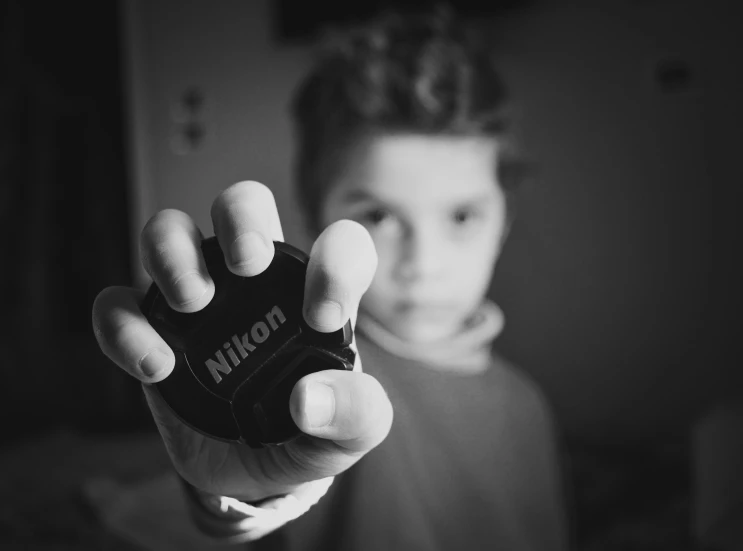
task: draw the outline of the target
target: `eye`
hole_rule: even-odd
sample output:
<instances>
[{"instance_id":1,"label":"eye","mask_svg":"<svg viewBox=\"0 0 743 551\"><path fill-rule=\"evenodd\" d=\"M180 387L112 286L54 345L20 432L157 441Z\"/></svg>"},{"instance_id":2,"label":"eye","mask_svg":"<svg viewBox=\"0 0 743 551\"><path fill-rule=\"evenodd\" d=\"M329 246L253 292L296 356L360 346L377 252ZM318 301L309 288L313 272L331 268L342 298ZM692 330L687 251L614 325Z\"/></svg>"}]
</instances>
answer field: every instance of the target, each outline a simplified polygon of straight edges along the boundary
<instances>
[{"instance_id":1,"label":"eye","mask_svg":"<svg viewBox=\"0 0 743 551\"><path fill-rule=\"evenodd\" d=\"M380 208L372 209L365 213L364 218L367 221L372 225L379 225L389 219L390 214L387 210Z\"/></svg>"},{"instance_id":2,"label":"eye","mask_svg":"<svg viewBox=\"0 0 743 551\"><path fill-rule=\"evenodd\" d=\"M455 210L452 216L453 221L456 225L460 226L465 225L475 220L478 214L474 208L470 207L463 207Z\"/></svg>"}]
</instances>

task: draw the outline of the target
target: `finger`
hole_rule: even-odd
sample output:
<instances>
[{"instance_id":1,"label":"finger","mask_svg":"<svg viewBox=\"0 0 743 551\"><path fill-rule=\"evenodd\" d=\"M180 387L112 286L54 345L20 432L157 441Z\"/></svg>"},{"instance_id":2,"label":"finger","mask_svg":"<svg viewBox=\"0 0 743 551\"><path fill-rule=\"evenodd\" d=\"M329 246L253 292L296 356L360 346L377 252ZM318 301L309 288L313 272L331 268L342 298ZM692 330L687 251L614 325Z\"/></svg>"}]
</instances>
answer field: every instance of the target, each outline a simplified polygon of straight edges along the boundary
<instances>
[{"instance_id":1,"label":"finger","mask_svg":"<svg viewBox=\"0 0 743 551\"><path fill-rule=\"evenodd\" d=\"M215 232L230 270L237 275L252 276L263 272L270 264L273 258L274 250L273 240L284 241L277 208L273 194L264 184L252 181L244 181L233 185L219 195L212 205L211 215Z\"/></svg>"},{"instance_id":2,"label":"finger","mask_svg":"<svg viewBox=\"0 0 743 551\"><path fill-rule=\"evenodd\" d=\"M393 417L392 406L386 393L379 382L369 374L328 370L306 375L295 385L290 400L290 408L293 419L299 428L309 435L333 441L344 450L355 453L368 451L383 441L390 429Z\"/></svg>"},{"instance_id":3,"label":"finger","mask_svg":"<svg viewBox=\"0 0 743 551\"><path fill-rule=\"evenodd\" d=\"M355 317L361 297L365 293L372 281L377 265L377 255L371 236L363 226L350 220L340 220L327 227L316 240L312 248L305 281L304 318L313 329L323 332L337 331L350 319L355 322Z\"/></svg>"},{"instance_id":4,"label":"finger","mask_svg":"<svg viewBox=\"0 0 743 551\"><path fill-rule=\"evenodd\" d=\"M171 307L180 312L193 312L201 310L207 305L214 295L214 283L207 270L201 250L202 235L195 223L189 216L179 210L169 209L158 213L149 220L142 232L140 242L140 248L143 266L158 286Z\"/></svg>"},{"instance_id":5,"label":"finger","mask_svg":"<svg viewBox=\"0 0 743 551\"><path fill-rule=\"evenodd\" d=\"M151 327L138 306L142 298L143 293L133 289L122 287L109 287L101 292L96 298L93 305L92 322L95 336L103 353L120 367L142 382L152 383L159 382L169 375L175 365L175 358L173 352L156 331Z\"/></svg>"}]
</instances>

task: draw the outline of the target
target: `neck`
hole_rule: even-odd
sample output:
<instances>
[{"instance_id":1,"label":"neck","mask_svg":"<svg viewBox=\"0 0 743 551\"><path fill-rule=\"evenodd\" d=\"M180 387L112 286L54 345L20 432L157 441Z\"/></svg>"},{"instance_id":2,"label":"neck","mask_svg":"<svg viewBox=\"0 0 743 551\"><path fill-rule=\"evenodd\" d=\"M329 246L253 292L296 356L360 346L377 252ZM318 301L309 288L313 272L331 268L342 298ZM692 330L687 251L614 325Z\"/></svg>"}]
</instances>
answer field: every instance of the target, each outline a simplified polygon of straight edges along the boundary
<instances>
[{"instance_id":1,"label":"neck","mask_svg":"<svg viewBox=\"0 0 743 551\"><path fill-rule=\"evenodd\" d=\"M451 371L463 374L476 374L485 371L490 363L490 348L493 341L501 331L504 323L504 316L499 307L490 301L485 301L454 336L431 343L416 343L403 340L387 330L384 326L363 311L359 313L356 329L382 348L397 356L419 362L422 366L441 371Z\"/></svg>"}]
</instances>

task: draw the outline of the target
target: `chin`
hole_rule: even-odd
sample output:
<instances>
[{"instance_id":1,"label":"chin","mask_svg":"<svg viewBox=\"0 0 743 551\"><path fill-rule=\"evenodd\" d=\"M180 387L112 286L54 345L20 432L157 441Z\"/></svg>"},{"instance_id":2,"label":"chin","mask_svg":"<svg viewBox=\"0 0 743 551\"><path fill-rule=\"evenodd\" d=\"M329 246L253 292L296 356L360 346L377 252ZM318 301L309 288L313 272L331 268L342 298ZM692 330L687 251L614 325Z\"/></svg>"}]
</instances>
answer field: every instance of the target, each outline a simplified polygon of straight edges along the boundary
<instances>
[{"instance_id":1,"label":"chin","mask_svg":"<svg viewBox=\"0 0 743 551\"><path fill-rule=\"evenodd\" d=\"M456 332L456 327L448 325L412 324L403 321L394 324L392 331L399 338L408 342L420 344L424 344L438 341L452 337Z\"/></svg>"},{"instance_id":2,"label":"chin","mask_svg":"<svg viewBox=\"0 0 743 551\"><path fill-rule=\"evenodd\" d=\"M451 338L463 326L460 312L447 309L439 311L430 311L426 312L416 309L396 309L366 308L366 313L372 317L388 331L403 341L419 344L426 344Z\"/></svg>"}]
</instances>

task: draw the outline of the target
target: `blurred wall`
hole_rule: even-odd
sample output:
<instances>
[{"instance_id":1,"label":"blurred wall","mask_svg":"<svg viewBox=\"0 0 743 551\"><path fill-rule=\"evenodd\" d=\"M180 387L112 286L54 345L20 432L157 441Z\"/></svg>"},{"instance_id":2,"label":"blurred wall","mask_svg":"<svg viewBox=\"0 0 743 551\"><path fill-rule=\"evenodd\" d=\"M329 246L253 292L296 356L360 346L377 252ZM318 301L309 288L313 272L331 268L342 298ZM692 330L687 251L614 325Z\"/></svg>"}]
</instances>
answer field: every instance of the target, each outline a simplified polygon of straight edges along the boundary
<instances>
[{"instance_id":1,"label":"blurred wall","mask_svg":"<svg viewBox=\"0 0 743 551\"><path fill-rule=\"evenodd\" d=\"M524 365L545 385L571 429L609 441L625 435L650 436L661 430L678 429L742 381L729 353L735 338L732 322L734 283L728 272L735 249L731 203L742 172L735 152L743 148L739 78L741 41L730 2L627 2L555 2L538 12L503 25L499 41L501 62L522 115L524 139L541 168L540 179L522 190L519 215L495 280L494 293L509 315L501 346ZM683 67L674 70L675 59L685 62L689 79L684 86Z\"/></svg>"},{"instance_id":2,"label":"blurred wall","mask_svg":"<svg viewBox=\"0 0 743 551\"><path fill-rule=\"evenodd\" d=\"M518 219L496 273L493 293L507 313L507 328L500 341L501 349L543 384L567 428L575 434L610 442L630 436L651 436L660 431L681 429L731 383L719 344L724 324L717 318L711 281L719 274L712 245L720 242L718 222L710 213L723 202L721 181L738 169L722 150L739 151L741 136L730 121L741 114L732 94L733 76L728 49L738 40L721 4L625 1L601 4L546 2L543 8L494 25L499 62L510 84L521 120L525 143L540 166L540 177L520 190ZM272 187L277 198L287 240L307 247L289 190L292 143L286 107L290 91L309 61L309 51L277 43L270 33L270 1L189 1L124 2L128 25L134 180L138 199L133 238L154 210L172 206L190 213L210 236L209 206L218 191L241 179L256 179ZM178 121L182 116L181 95L192 85L204 90L203 120L208 132L202 146L187 154L179 153Z\"/></svg>"},{"instance_id":3,"label":"blurred wall","mask_svg":"<svg viewBox=\"0 0 743 551\"><path fill-rule=\"evenodd\" d=\"M134 239L150 215L163 208L175 208L190 213L206 236L213 235L209 209L218 192L241 180L258 180L270 186L279 204L286 240L296 242L302 235L300 221L290 214L295 210L289 187L292 138L286 110L291 91L309 60L308 51L299 48L279 45L272 35L269 0L238 1L234 0L180 2L175 0L124 0L122 6L127 38L130 114L133 123L131 160L137 176L134 180L137 214L133 224ZM184 141L188 121L202 124L206 133L199 147L188 149ZM188 116L184 98L193 87L202 90L204 105L195 116Z\"/></svg>"}]
</instances>

